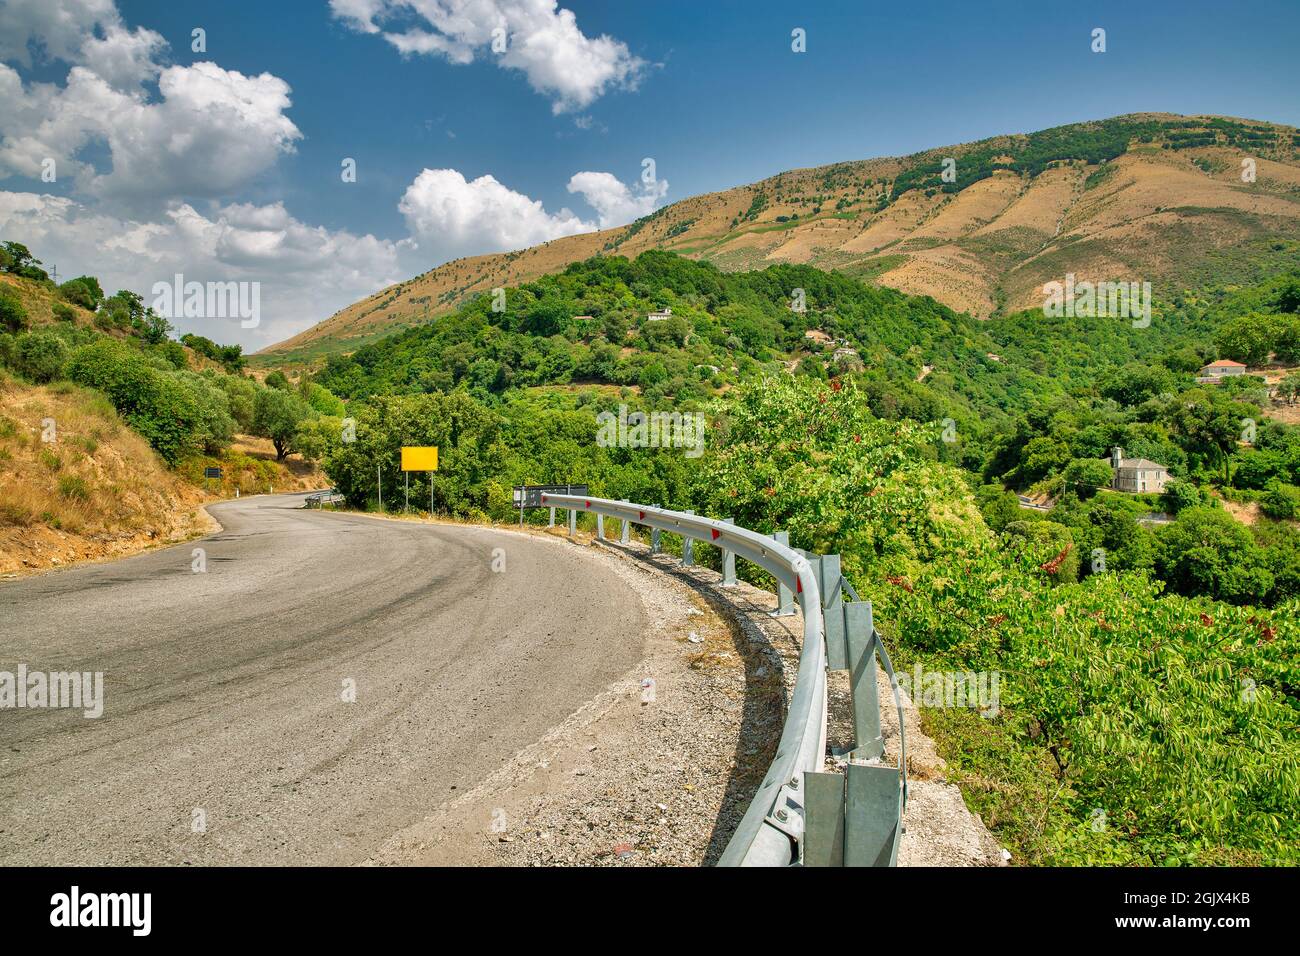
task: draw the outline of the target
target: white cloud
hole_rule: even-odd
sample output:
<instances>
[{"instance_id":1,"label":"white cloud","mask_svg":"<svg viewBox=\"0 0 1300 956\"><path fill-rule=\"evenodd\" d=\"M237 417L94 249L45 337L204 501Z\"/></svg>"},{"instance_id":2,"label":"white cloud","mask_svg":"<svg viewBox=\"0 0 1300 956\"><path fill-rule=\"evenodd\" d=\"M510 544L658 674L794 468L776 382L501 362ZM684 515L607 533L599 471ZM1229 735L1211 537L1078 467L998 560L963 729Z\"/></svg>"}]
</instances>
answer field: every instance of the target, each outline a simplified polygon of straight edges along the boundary
<instances>
[{"instance_id":1,"label":"white cloud","mask_svg":"<svg viewBox=\"0 0 1300 956\"><path fill-rule=\"evenodd\" d=\"M119 219L68 198L41 194L0 191L0 234L23 241L47 266L57 264L62 278L85 274L97 275L108 293L124 287L143 295L147 304L155 282L171 282L175 273L183 273L187 281L255 281L261 284L261 324L255 329L241 329L238 319L178 319L179 331L194 331L222 342L240 342L250 351L286 338L378 289L411 275L412 265L399 261L407 244L308 225L295 219L282 205L233 204L214 207L205 214L188 204L177 204L155 220Z\"/></svg>"},{"instance_id":2,"label":"white cloud","mask_svg":"<svg viewBox=\"0 0 1300 956\"><path fill-rule=\"evenodd\" d=\"M0 59L19 62L30 67L42 54L45 59L71 62L76 58L86 40L92 36L96 26L106 27L120 25L120 17L112 0L7 0L0 7ZM37 49L38 57L32 58L31 48Z\"/></svg>"},{"instance_id":3,"label":"white cloud","mask_svg":"<svg viewBox=\"0 0 1300 956\"><path fill-rule=\"evenodd\" d=\"M112 0L7 0L0 8L0 59L30 66L41 60L58 61L85 65L116 89L131 90L158 73L157 59L168 46L159 33L141 27L133 31L126 28Z\"/></svg>"},{"instance_id":4,"label":"white cloud","mask_svg":"<svg viewBox=\"0 0 1300 956\"><path fill-rule=\"evenodd\" d=\"M605 229L625 224L653 212L667 193L669 186L668 181L658 180L648 183L642 181L638 192L634 192L609 172L582 171L571 177L567 187L570 193L580 194L598 212L600 228Z\"/></svg>"},{"instance_id":5,"label":"white cloud","mask_svg":"<svg viewBox=\"0 0 1300 956\"><path fill-rule=\"evenodd\" d=\"M589 37L580 30L572 11L558 7L557 0L330 0L333 14L361 33L380 34L404 55L421 54L442 56L454 64L470 64L479 54L497 59L502 67L522 71L535 91L552 99L553 112L560 113L584 109L611 88L635 89L645 71L645 62L631 53L625 43L608 36ZM387 30L383 25L395 20L408 22L413 15L426 25ZM503 53L493 50L494 30L507 41Z\"/></svg>"},{"instance_id":6,"label":"white cloud","mask_svg":"<svg viewBox=\"0 0 1300 956\"><path fill-rule=\"evenodd\" d=\"M541 202L507 187L488 174L469 181L458 170L425 168L407 188L398 206L412 235L418 240L423 258L441 262L464 256L520 249L562 237L621 225L652 212L667 193L668 182L641 183L635 192L608 172L579 171L568 181L568 192L580 195L598 213L598 222L587 221L567 208L551 214Z\"/></svg>"},{"instance_id":7,"label":"white cloud","mask_svg":"<svg viewBox=\"0 0 1300 956\"><path fill-rule=\"evenodd\" d=\"M596 230L596 224L584 221L565 207L555 214L548 213L541 202L506 187L489 174L468 182L461 173L453 169L424 169L405 191L398 207L406 219L409 229L420 241L422 250L431 251L442 261L462 256L522 248L564 236Z\"/></svg>"},{"instance_id":8,"label":"white cloud","mask_svg":"<svg viewBox=\"0 0 1300 956\"><path fill-rule=\"evenodd\" d=\"M71 172L82 190L95 195L132 201L158 201L180 196L205 197L230 194L273 165L303 135L284 113L290 104L288 84L273 75L246 76L203 61L192 66L173 66L162 70L158 79L161 102L147 102L141 94L123 92L85 66L73 67L62 90L47 84L23 85L16 72L0 63L0 175L37 176L46 156L55 159L61 177ZM106 144L113 168L103 173L81 159L81 150L94 141Z\"/></svg>"},{"instance_id":9,"label":"white cloud","mask_svg":"<svg viewBox=\"0 0 1300 956\"><path fill-rule=\"evenodd\" d=\"M128 29L111 0L8 0L0 5L0 59L28 66L41 61L71 63L65 84L24 83L16 70L0 62L0 176L39 177L45 160L54 159L60 182L70 177L81 192L118 200L138 211L146 203L156 212L162 203L181 197L215 197L231 194L273 165L303 135L285 114L290 105L288 84L269 73L249 77L209 62L169 67L160 62L168 46L161 35L147 28ZM108 160L98 169L88 159L88 147L105 146ZM159 98L152 101L142 84L157 79Z\"/></svg>"},{"instance_id":10,"label":"white cloud","mask_svg":"<svg viewBox=\"0 0 1300 956\"><path fill-rule=\"evenodd\" d=\"M157 61L169 46L160 34L144 28L131 31L119 25L113 25L105 28L103 37L90 37L81 46L81 62L92 72L116 89L131 90L157 75L160 69Z\"/></svg>"}]
</instances>

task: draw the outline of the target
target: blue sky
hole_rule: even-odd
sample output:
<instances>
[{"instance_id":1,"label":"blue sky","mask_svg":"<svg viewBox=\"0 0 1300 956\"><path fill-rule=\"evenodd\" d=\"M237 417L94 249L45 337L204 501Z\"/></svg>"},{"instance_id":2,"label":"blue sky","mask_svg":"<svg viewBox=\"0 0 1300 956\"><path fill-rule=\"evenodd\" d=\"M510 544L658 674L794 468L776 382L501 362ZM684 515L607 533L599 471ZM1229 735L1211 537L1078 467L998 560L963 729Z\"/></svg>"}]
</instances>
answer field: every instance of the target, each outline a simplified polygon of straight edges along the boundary
<instances>
[{"instance_id":1,"label":"blue sky","mask_svg":"<svg viewBox=\"0 0 1300 956\"><path fill-rule=\"evenodd\" d=\"M0 114L0 236L21 239L66 275L95 270L141 291L179 267L198 278L261 280L270 309L259 329L207 322L205 331L254 349L300 330L370 291L460 254L490 251L630 219L664 202L756 180L788 168L887 155L1138 110L1227 114L1300 125L1300 5L1266 0L1241 7L1218 3L932 3L912 6L851 2L566 2L570 23L551 0L445 0L441 8L460 16L439 21L434 0L227 0L217 3L110 0L0 0L0 80L22 90ZM492 22L507 24L509 54L498 57L483 39ZM41 181L38 160L50 155L65 169L54 183ZM638 182L643 158L653 157L659 182L652 191ZM791 52L791 29L806 30L807 52ZM339 179L344 156L357 162L356 183ZM1106 53L1090 51L1093 28L1106 29ZM189 49L194 27L206 30L206 52ZM424 43L430 51L404 54L398 47Z\"/></svg>"}]
</instances>

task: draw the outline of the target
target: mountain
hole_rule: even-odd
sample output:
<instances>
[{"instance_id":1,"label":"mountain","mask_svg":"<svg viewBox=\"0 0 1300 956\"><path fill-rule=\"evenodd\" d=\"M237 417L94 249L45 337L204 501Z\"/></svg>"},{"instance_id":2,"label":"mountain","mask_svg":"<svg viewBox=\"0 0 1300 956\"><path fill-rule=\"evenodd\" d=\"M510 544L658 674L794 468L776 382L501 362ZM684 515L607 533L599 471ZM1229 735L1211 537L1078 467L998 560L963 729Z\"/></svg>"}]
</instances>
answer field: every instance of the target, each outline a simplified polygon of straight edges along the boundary
<instances>
[{"instance_id":1,"label":"mountain","mask_svg":"<svg viewBox=\"0 0 1300 956\"><path fill-rule=\"evenodd\" d=\"M994 317L1042 303L1041 285L1073 272L1080 280L1151 281L1158 296L1215 284L1252 281L1300 262L1300 131L1290 127L1232 117L1136 114L933 149L906 157L856 161L785 172L760 182L678 201L626 226L552 241L529 249L454 260L351 305L311 328L262 352L269 360L305 359L351 349L395 331L422 324L495 287L518 285L597 254L633 256L648 249L664 249L732 271L756 270L775 263L810 264L934 299L979 318ZM1253 160L1253 182L1243 165Z\"/></svg>"}]
</instances>

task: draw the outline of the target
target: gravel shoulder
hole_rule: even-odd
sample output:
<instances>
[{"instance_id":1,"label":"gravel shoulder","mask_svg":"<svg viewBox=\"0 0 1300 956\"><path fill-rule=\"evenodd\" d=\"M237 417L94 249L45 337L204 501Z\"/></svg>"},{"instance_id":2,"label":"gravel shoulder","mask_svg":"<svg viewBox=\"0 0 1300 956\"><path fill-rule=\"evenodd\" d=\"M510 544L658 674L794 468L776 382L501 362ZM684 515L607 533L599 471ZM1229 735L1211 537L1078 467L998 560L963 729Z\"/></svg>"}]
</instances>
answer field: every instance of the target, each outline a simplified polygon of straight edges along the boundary
<instances>
[{"instance_id":1,"label":"gravel shoulder","mask_svg":"<svg viewBox=\"0 0 1300 956\"><path fill-rule=\"evenodd\" d=\"M704 567L683 568L673 556L652 554L644 544L600 542L582 533L572 542L558 530L522 533L548 535L610 567L640 596L649 623L644 657L618 681L483 782L396 835L366 862L372 865L497 865L694 866L715 864L773 758L797 667L802 630L801 615L773 619L776 596L745 583L724 589L718 574ZM967 810L957 787L944 781L944 766L909 703L904 715L912 784L899 865L1001 865L1001 849L976 816ZM829 731L832 741L851 732L847 673L831 673ZM897 763L899 722L886 676L880 672L886 759Z\"/></svg>"}]
</instances>

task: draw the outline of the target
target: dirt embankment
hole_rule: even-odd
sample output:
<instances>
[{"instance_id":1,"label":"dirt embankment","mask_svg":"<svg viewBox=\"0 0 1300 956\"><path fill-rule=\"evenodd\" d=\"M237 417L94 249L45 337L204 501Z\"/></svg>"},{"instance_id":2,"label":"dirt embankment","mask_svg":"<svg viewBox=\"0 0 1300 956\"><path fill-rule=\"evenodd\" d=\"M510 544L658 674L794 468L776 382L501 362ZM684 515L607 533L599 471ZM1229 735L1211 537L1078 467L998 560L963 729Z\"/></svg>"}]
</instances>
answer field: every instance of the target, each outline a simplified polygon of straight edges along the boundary
<instances>
[{"instance_id":1,"label":"dirt embankment","mask_svg":"<svg viewBox=\"0 0 1300 956\"><path fill-rule=\"evenodd\" d=\"M96 392L69 385L31 386L0 379L0 574L9 576L55 569L80 562L116 558L207 534L218 527L201 506L236 493L316 489L328 483L316 467L296 460L276 464L269 441L242 436L222 458L210 462L222 465L226 480L209 491L189 478L202 476L203 463L191 463L179 471L168 468L146 441L120 419L106 398Z\"/></svg>"}]
</instances>

